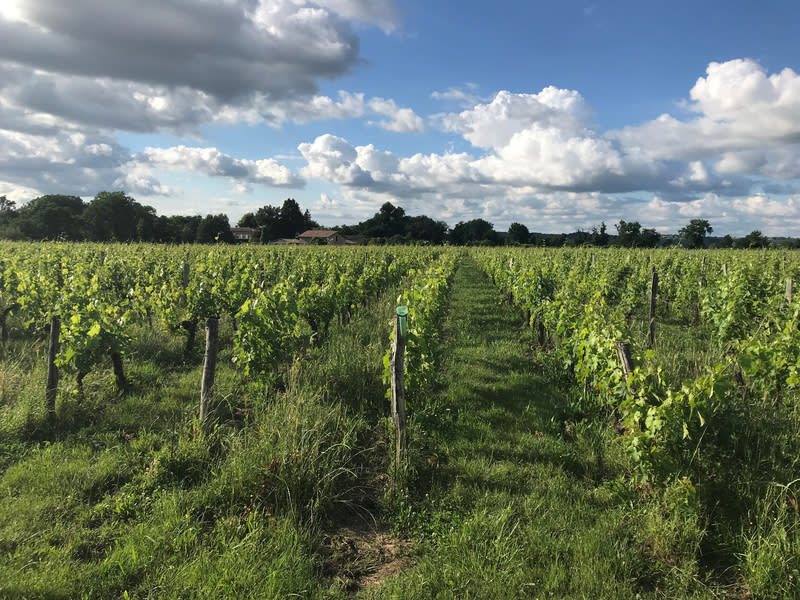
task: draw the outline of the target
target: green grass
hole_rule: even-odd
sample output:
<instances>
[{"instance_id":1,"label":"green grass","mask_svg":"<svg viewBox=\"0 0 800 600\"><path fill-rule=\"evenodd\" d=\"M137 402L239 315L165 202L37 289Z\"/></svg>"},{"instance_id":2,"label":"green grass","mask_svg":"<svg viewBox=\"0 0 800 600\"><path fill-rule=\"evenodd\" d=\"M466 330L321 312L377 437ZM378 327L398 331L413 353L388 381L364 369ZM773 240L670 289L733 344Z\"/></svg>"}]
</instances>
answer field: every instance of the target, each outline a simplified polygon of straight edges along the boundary
<instances>
[{"instance_id":1,"label":"green grass","mask_svg":"<svg viewBox=\"0 0 800 600\"><path fill-rule=\"evenodd\" d=\"M273 385L244 382L230 363L231 330L224 326L210 423L202 427L196 420L201 370L201 347L185 362L182 357L184 339L157 328L140 330L124 359L131 387L125 396L116 395L110 365L101 365L84 380L84 394L77 394L72 376L66 373L60 387L55 421L47 420L44 410L44 345L15 334L0 355L0 567L0 598L225 598L338 597L343 588L334 577L322 576L323 532L336 529L338 520L376 512L388 463L384 435L377 425L385 410L382 357L388 340L388 324L396 289L364 308L347 326L333 326L322 347L306 349Z\"/></svg>"},{"instance_id":2,"label":"green grass","mask_svg":"<svg viewBox=\"0 0 800 600\"><path fill-rule=\"evenodd\" d=\"M388 292L345 325L334 325L320 347L307 347L272 383L244 381L230 362L231 324L224 323L214 406L207 426L197 423L202 337L190 358L183 361L183 337L143 327L124 359L132 389L124 396L116 395L110 364L101 365L84 380L84 394L77 394L72 376L63 378L54 422L44 415L45 343L25 337L12 321L12 337L0 352L0 598L405 598L799 598L800 517L788 499L798 497L798 406L741 398L709 432L695 463L701 482L678 478L664 487L636 484L633 469L605 416L579 410L581 394L552 350L537 347L529 329L467 256L454 276L449 313L443 327L434 388L411 403L408 469L400 492L392 486L383 365L396 289ZM670 322L659 326L656 350L671 378L693 377L714 354L701 330Z\"/></svg>"},{"instance_id":3,"label":"green grass","mask_svg":"<svg viewBox=\"0 0 800 600\"><path fill-rule=\"evenodd\" d=\"M442 355L441 391L412 421L412 443L424 447L417 459L417 476L405 504L397 510L397 526L417 539L417 564L364 596L379 598L611 598L713 597L715 591L704 583L695 557L703 534L695 510L651 491L629 484L629 466L606 421L572 422L566 391L555 383L564 378L545 356L536 354L529 334L516 310L502 303L499 294L471 261L465 260L456 274Z\"/></svg>"}]
</instances>

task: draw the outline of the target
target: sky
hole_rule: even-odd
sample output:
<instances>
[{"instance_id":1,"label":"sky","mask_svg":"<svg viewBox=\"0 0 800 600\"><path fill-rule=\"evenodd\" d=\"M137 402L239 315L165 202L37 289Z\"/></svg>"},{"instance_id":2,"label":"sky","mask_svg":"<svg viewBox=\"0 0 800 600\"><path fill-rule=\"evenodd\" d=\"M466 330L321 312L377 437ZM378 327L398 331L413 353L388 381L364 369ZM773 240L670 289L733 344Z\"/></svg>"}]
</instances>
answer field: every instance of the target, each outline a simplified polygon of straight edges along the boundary
<instances>
[{"instance_id":1,"label":"sky","mask_svg":"<svg viewBox=\"0 0 800 600\"><path fill-rule=\"evenodd\" d=\"M246 212L293 198L325 227L370 218L386 201L450 224L482 217L503 231L514 221L538 232L568 232L626 220L672 234L696 217L709 220L716 235L744 235L756 229L769 236L800 236L800 8L796 0L613 1L458 0L0 0L0 194L21 204L40 195L55 193L92 197L100 191L122 190L162 214L226 213L234 223Z\"/></svg>"}]
</instances>

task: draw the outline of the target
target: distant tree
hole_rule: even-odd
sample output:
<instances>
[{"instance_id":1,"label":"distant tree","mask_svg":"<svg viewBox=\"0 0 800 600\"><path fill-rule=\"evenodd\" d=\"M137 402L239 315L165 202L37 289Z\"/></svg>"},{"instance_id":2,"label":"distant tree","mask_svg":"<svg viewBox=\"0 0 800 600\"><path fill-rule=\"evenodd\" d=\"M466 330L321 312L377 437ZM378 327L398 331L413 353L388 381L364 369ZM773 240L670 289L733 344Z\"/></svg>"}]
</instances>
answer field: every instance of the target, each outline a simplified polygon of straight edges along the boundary
<instances>
[{"instance_id":1,"label":"distant tree","mask_svg":"<svg viewBox=\"0 0 800 600\"><path fill-rule=\"evenodd\" d=\"M85 240L84 227L82 217L85 205L82 199L76 196L56 195L46 195L34 199L27 203L17 210L18 226L23 235L31 239L54 239L61 238L71 240Z\"/></svg>"},{"instance_id":2,"label":"distant tree","mask_svg":"<svg viewBox=\"0 0 800 600\"><path fill-rule=\"evenodd\" d=\"M303 231L311 229L315 229L320 227L319 223L312 219L311 214L307 208L303 215Z\"/></svg>"},{"instance_id":3,"label":"distant tree","mask_svg":"<svg viewBox=\"0 0 800 600\"><path fill-rule=\"evenodd\" d=\"M262 243L270 242L281 237L281 213L280 208L267 205L258 209L255 215L257 224L261 229L261 239Z\"/></svg>"},{"instance_id":4,"label":"distant tree","mask_svg":"<svg viewBox=\"0 0 800 600\"><path fill-rule=\"evenodd\" d=\"M15 211L16 206L16 202L12 200L7 199L6 195L2 195L0 198L0 212L5 214L10 213Z\"/></svg>"},{"instance_id":5,"label":"distant tree","mask_svg":"<svg viewBox=\"0 0 800 600\"><path fill-rule=\"evenodd\" d=\"M587 232L579 230L568 235L567 236L566 245L571 247L575 247L582 246L589 244L591 240L591 235Z\"/></svg>"},{"instance_id":6,"label":"distant tree","mask_svg":"<svg viewBox=\"0 0 800 600\"><path fill-rule=\"evenodd\" d=\"M442 221L438 221L426 216L422 215L413 217L406 217L405 237L412 241L423 241L432 244L441 244L445 241L447 233L447 224Z\"/></svg>"},{"instance_id":7,"label":"distant tree","mask_svg":"<svg viewBox=\"0 0 800 600\"><path fill-rule=\"evenodd\" d=\"M638 244L640 247L651 248L657 247L661 241L661 234L657 232L654 228L646 228L641 230Z\"/></svg>"},{"instance_id":8,"label":"distant tree","mask_svg":"<svg viewBox=\"0 0 800 600\"><path fill-rule=\"evenodd\" d=\"M212 215L208 214L200 223L197 229L196 243L234 243L234 240L227 215L223 214Z\"/></svg>"},{"instance_id":9,"label":"distant tree","mask_svg":"<svg viewBox=\"0 0 800 600\"><path fill-rule=\"evenodd\" d=\"M154 208L140 204L133 198L121 191L113 192L104 191L97 194L93 200L87 205L83 213L83 218L88 238L95 241L103 241L112 240L124 242L133 241L153 241L156 235L158 218Z\"/></svg>"},{"instance_id":10,"label":"distant tree","mask_svg":"<svg viewBox=\"0 0 800 600\"><path fill-rule=\"evenodd\" d=\"M596 246L603 247L608 245L609 240L609 236L607 232L607 228L605 222L601 222L601 225L599 229L596 226L592 227L591 240L591 244Z\"/></svg>"},{"instance_id":11,"label":"distant tree","mask_svg":"<svg viewBox=\"0 0 800 600\"><path fill-rule=\"evenodd\" d=\"M702 219L692 219L689 224L682 228L679 232L679 236L687 248L694 249L704 248L706 234L713 232L713 228L709 224L708 220Z\"/></svg>"},{"instance_id":12,"label":"distant tree","mask_svg":"<svg viewBox=\"0 0 800 600\"><path fill-rule=\"evenodd\" d=\"M765 248L770 246L770 240L766 237L759 230L755 230L735 242L735 247L740 248Z\"/></svg>"},{"instance_id":13,"label":"distant tree","mask_svg":"<svg viewBox=\"0 0 800 600\"><path fill-rule=\"evenodd\" d=\"M306 224L306 219L297 202L293 198L285 200L280 210L280 237L293 238L307 229Z\"/></svg>"},{"instance_id":14,"label":"distant tree","mask_svg":"<svg viewBox=\"0 0 800 600\"><path fill-rule=\"evenodd\" d=\"M243 215L239 220L236 227L258 228L258 222L254 213L248 212Z\"/></svg>"},{"instance_id":15,"label":"distant tree","mask_svg":"<svg viewBox=\"0 0 800 600\"><path fill-rule=\"evenodd\" d=\"M727 234L717 242L716 245L717 248L733 248L735 243L734 239L731 235Z\"/></svg>"},{"instance_id":16,"label":"distant tree","mask_svg":"<svg viewBox=\"0 0 800 600\"><path fill-rule=\"evenodd\" d=\"M639 222L627 222L621 219L618 224L614 225L617 231L617 245L624 247L636 247L640 245L641 241L641 226Z\"/></svg>"},{"instance_id":17,"label":"distant tree","mask_svg":"<svg viewBox=\"0 0 800 600\"><path fill-rule=\"evenodd\" d=\"M523 224L515 222L509 226L508 233L508 241L517 244L524 244L529 243L530 235L529 229Z\"/></svg>"},{"instance_id":18,"label":"distant tree","mask_svg":"<svg viewBox=\"0 0 800 600\"><path fill-rule=\"evenodd\" d=\"M499 241L499 237L492 224L482 219L475 219L465 222L460 222L450 231L449 238L450 242L456 245L476 244L481 242L485 242L489 244L497 244Z\"/></svg>"}]
</instances>

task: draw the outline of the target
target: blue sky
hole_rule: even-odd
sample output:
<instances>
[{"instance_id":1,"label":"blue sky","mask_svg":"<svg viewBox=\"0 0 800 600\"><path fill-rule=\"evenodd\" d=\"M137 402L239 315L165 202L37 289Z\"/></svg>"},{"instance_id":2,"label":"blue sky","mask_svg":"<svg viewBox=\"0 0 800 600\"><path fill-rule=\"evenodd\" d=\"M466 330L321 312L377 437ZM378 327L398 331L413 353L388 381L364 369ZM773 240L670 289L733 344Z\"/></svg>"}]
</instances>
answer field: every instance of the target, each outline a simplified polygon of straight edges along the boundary
<instances>
[{"instance_id":1,"label":"blue sky","mask_svg":"<svg viewBox=\"0 0 800 600\"><path fill-rule=\"evenodd\" d=\"M70 0L0 0L0 192L21 203L45 192L91 196L104 189L121 189L164 214L226 212L234 222L245 212L292 197L324 225L352 223L372 215L386 200L450 223L482 217L503 229L516 220L536 231L571 231L626 219L670 234L693 218L708 218L717 233L740 235L758 229L768 235L800 235L800 47L794 30L800 21L798 2L581 2L333 0Z\"/></svg>"}]
</instances>

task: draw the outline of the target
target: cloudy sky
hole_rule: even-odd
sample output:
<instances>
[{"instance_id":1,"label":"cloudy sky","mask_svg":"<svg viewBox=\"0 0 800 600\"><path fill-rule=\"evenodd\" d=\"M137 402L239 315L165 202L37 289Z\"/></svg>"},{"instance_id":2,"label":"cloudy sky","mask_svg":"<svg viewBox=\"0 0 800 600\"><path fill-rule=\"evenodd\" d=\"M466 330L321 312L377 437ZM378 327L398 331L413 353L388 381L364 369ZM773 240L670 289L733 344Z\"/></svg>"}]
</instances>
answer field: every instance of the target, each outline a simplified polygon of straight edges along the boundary
<instances>
[{"instance_id":1,"label":"cloudy sky","mask_svg":"<svg viewBox=\"0 0 800 600\"><path fill-rule=\"evenodd\" d=\"M514 220L542 232L572 231L625 218L669 234L696 217L709 219L717 234L744 234L756 228L768 235L800 235L800 4L795 0L613 1L409 0L0 0L0 193L21 203L44 193L63 193L91 197L101 190L123 190L164 214L225 212L235 221L245 212L293 197L324 225L352 223L371 215L387 200L404 207L409 214L426 214L450 223L481 217L503 230Z\"/></svg>"}]
</instances>

